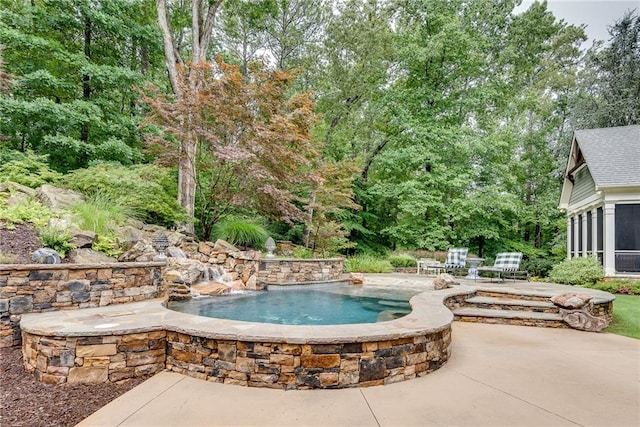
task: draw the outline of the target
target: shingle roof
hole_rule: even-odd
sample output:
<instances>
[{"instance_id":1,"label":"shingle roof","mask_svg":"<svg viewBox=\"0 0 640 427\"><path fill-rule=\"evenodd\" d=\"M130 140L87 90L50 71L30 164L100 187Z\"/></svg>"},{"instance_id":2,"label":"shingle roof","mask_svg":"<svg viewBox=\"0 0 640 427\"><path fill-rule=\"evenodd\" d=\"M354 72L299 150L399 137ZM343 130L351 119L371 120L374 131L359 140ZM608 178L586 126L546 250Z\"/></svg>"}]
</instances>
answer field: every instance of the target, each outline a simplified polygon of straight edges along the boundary
<instances>
[{"instance_id":1,"label":"shingle roof","mask_svg":"<svg viewBox=\"0 0 640 427\"><path fill-rule=\"evenodd\" d=\"M577 144L583 154L590 172L595 182L598 187L619 186L640 186L640 125L627 126L581 130L576 130L574 134Z\"/></svg>"}]
</instances>

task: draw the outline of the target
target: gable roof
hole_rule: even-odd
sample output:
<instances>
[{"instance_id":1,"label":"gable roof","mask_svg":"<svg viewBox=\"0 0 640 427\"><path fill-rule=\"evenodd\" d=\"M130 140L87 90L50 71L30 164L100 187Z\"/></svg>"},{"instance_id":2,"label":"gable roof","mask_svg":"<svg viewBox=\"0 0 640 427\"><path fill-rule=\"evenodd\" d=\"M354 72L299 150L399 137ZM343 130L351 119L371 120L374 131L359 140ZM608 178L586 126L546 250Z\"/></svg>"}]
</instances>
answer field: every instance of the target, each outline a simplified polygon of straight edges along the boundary
<instances>
[{"instance_id":1,"label":"gable roof","mask_svg":"<svg viewBox=\"0 0 640 427\"><path fill-rule=\"evenodd\" d=\"M584 167L588 168L589 173L594 181L596 190L609 187L640 187L640 125L580 130L575 131L567 164L559 207L567 210L573 185L574 174Z\"/></svg>"},{"instance_id":2,"label":"gable roof","mask_svg":"<svg viewBox=\"0 0 640 427\"><path fill-rule=\"evenodd\" d=\"M581 130L575 130L574 135L574 141L581 152L597 187L626 186L640 186L640 125ZM577 149L574 143L572 150Z\"/></svg>"}]
</instances>

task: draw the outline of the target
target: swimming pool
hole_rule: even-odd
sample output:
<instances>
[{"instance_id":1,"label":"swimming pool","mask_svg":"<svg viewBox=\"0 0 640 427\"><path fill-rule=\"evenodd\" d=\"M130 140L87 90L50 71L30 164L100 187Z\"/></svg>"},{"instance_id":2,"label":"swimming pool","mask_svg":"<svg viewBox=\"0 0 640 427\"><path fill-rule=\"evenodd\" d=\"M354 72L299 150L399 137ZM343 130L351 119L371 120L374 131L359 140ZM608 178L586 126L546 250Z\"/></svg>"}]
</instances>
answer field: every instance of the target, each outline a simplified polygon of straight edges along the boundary
<instances>
[{"instance_id":1,"label":"swimming pool","mask_svg":"<svg viewBox=\"0 0 640 427\"><path fill-rule=\"evenodd\" d=\"M414 293L401 292L382 294L368 293L349 285L320 285L318 286L295 286L282 289L278 287L270 287L269 291L239 293L222 296L199 298L188 301L178 301L169 303L167 308L185 313L214 318L288 325L330 325L372 323L396 319L411 313L409 299Z\"/></svg>"}]
</instances>

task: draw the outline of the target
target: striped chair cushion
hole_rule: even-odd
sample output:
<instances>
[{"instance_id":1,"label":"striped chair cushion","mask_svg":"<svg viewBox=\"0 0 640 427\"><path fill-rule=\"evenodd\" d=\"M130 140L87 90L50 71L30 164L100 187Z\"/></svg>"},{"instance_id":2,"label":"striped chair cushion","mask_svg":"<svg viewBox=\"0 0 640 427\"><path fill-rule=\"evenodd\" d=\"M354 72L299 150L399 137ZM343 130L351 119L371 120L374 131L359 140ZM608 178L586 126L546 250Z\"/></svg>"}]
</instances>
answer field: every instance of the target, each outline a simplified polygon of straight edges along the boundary
<instances>
[{"instance_id":1,"label":"striped chair cushion","mask_svg":"<svg viewBox=\"0 0 640 427\"><path fill-rule=\"evenodd\" d=\"M445 268L463 268L465 267L468 250L468 248L453 248L449 250L445 264Z\"/></svg>"}]
</instances>

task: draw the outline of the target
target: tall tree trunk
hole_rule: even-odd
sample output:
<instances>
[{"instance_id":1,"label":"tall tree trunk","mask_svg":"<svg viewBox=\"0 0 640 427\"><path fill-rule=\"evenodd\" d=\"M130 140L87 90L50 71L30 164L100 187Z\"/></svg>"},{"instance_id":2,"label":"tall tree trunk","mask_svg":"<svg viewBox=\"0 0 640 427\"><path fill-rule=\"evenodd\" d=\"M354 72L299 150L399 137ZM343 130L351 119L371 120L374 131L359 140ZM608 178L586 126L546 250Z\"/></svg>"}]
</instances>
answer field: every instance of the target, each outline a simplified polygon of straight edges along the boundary
<instances>
[{"instance_id":1,"label":"tall tree trunk","mask_svg":"<svg viewBox=\"0 0 640 427\"><path fill-rule=\"evenodd\" d=\"M91 60L91 45L92 27L92 23L89 17L85 17L84 26L84 53L87 60ZM88 102L91 96L90 76L85 74L83 77L83 100ZM89 132L89 125L86 121L81 127L80 136L80 140L84 142L88 142Z\"/></svg>"},{"instance_id":2,"label":"tall tree trunk","mask_svg":"<svg viewBox=\"0 0 640 427\"><path fill-rule=\"evenodd\" d=\"M194 231L193 221L195 210L196 174L195 154L197 150L197 136L187 131L187 138L180 140L178 168L178 201L185 209L191 221L184 225L189 233ZM216 13L223 0L216 0L208 6L206 17L202 29L200 16L201 6L201 0L192 0L192 63L196 65L205 60L207 50L210 43ZM179 85L177 64L184 63L176 47L167 13L166 0L156 0L156 6L159 26L163 36L163 47L169 80L174 94L178 97L184 96L183 92ZM192 75L189 75L189 83L197 96L197 85ZM183 125L188 129L191 120L186 116L183 120Z\"/></svg>"}]
</instances>

